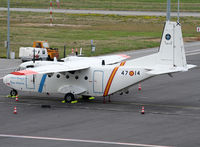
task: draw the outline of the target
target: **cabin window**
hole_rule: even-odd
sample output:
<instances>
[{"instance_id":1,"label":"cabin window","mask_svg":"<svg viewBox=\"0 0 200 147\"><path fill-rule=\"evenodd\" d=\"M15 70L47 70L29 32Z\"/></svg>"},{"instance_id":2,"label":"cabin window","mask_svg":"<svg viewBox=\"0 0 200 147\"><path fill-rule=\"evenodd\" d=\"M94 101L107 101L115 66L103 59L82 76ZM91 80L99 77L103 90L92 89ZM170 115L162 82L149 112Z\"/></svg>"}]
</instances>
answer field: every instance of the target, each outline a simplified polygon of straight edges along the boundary
<instances>
[{"instance_id":1,"label":"cabin window","mask_svg":"<svg viewBox=\"0 0 200 147\"><path fill-rule=\"evenodd\" d=\"M57 74L57 78L60 78L60 74Z\"/></svg>"},{"instance_id":2,"label":"cabin window","mask_svg":"<svg viewBox=\"0 0 200 147\"><path fill-rule=\"evenodd\" d=\"M88 80L88 77L86 76L83 78L86 80Z\"/></svg>"},{"instance_id":3,"label":"cabin window","mask_svg":"<svg viewBox=\"0 0 200 147\"><path fill-rule=\"evenodd\" d=\"M77 76L75 76L76 81L79 77Z\"/></svg>"},{"instance_id":4,"label":"cabin window","mask_svg":"<svg viewBox=\"0 0 200 147\"><path fill-rule=\"evenodd\" d=\"M69 79L69 75L66 75L66 79Z\"/></svg>"}]
</instances>

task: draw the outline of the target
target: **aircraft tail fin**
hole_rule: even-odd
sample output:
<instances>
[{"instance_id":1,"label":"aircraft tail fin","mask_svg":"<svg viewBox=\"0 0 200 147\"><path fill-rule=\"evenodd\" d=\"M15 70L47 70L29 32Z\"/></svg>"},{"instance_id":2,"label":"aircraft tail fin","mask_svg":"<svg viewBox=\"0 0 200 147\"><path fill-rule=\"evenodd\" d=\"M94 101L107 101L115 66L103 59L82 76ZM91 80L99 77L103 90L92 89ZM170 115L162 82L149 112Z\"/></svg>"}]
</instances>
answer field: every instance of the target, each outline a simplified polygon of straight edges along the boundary
<instances>
[{"instance_id":1,"label":"aircraft tail fin","mask_svg":"<svg viewBox=\"0 0 200 147\"><path fill-rule=\"evenodd\" d=\"M159 52L154 54L149 55L139 58L131 60L125 64L128 65L134 65L135 67L147 69L149 74L154 75L173 73L177 72L186 71L192 68L196 67L196 65L188 65L186 61L186 57L185 52L184 45L180 23L168 21L166 21L164 28L162 37L160 45Z\"/></svg>"},{"instance_id":2,"label":"aircraft tail fin","mask_svg":"<svg viewBox=\"0 0 200 147\"><path fill-rule=\"evenodd\" d=\"M159 51L157 54L156 64L152 69L152 70L147 73L155 75L170 73L173 73L181 71L186 71L192 68L196 67L196 65L189 65L188 63L187 65L185 52L183 39L182 34L181 27L180 23L167 21L165 25L162 37L160 46Z\"/></svg>"},{"instance_id":3,"label":"aircraft tail fin","mask_svg":"<svg viewBox=\"0 0 200 147\"><path fill-rule=\"evenodd\" d=\"M160 46L158 54L157 63L158 63L162 65L170 65L174 67L187 67L185 52L183 40L181 28L181 26L180 24L175 22L167 21L165 24Z\"/></svg>"}]
</instances>

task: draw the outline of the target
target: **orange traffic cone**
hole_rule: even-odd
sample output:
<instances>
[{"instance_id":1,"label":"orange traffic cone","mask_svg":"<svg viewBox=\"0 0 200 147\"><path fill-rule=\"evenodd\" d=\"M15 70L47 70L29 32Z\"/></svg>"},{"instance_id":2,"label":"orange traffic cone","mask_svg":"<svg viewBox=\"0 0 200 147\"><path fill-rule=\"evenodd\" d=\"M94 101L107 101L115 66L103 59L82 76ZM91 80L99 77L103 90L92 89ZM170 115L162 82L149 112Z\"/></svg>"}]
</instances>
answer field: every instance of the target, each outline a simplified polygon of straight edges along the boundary
<instances>
[{"instance_id":1,"label":"orange traffic cone","mask_svg":"<svg viewBox=\"0 0 200 147\"><path fill-rule=\"evenodd\" d=\"M14 108L14 109L13 113L16 114L17 114L17 110L15 105Z\"/></svg>"},{"instance_id":2,"label":"orange traffic cone","mask_svg":"<svg viewBox=\"0 0 200 147\"><path fill-rule=\"evenodd\" d=\"M141 85L142 84L139 84L138 89L140 92L142 90Z\"/></svg>"},{"instance_id":3,"label":"orange traffic cone","mask_svg":"<svg viewBox=\"0 0 200 147\"><path fill-rule=\"evenodd\" d=\"M144 110L144 106L142 106L141 114L145 114Z\"/></svg>"},{"instance_id":4,"label":"orange traffic cone","mask_svg":"<svg viewBox=\"0 0 200 147\"><path fill-rule=\"evenodd\" d=\"M16 101L18 101L18 95L16 95Z\"/></svg>"}]
</instances>

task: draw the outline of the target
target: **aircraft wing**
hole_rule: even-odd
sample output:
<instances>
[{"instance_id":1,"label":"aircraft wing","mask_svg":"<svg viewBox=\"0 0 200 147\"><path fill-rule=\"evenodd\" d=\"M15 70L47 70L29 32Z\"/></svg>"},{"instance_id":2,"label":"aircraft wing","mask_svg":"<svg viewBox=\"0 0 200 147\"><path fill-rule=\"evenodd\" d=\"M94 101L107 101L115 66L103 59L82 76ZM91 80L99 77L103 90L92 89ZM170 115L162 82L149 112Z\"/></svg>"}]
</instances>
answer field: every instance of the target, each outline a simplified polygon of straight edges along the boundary
<instances>
[{"instance_id":1,"label":"aircraft wing","mask_svg":"<svg viewBox=\"0 0 200 147\"><path fill-rule=\"evenodd\" d=\"M86 64L81 63L77 64L69 64L57 62L50 64L36 67L32 68L27 68L26 70L16 71L11 73L11 74L18 75L27 75L40 74L57 73L65 72L70 71L75 71L79 70L88 69L90 66Z\"/></svg>"},{"instance_id":2,"label":"aircraft wing","mask_svg":"<svg viewBox=\"0 0 200 147\"><path fill-rule=\"evenodd\" d=\"M105 56L96 57L102 60L105 60L105 64L113 64L118 63L126 59L130 58L131 57L124 54L119 54L115 55Z\"/></svg>"},{"instance_id":3,"label":"aircraft wing","mask_svg":"<svg viewBox=\"0 0 200 147\"><path fill-rule=\"evenodd\" d=\"M129 58L131 57L124 54L118 54L116 55L108 55L104 56L90 57L82 57L72 56L61 59L62 60L65 62L74 62L72 63L77 62L84 62L91 65L100 65L102 64L102 60L104 60L106 65L118 63L128 58Z\"/></svg>"}]
</instances>

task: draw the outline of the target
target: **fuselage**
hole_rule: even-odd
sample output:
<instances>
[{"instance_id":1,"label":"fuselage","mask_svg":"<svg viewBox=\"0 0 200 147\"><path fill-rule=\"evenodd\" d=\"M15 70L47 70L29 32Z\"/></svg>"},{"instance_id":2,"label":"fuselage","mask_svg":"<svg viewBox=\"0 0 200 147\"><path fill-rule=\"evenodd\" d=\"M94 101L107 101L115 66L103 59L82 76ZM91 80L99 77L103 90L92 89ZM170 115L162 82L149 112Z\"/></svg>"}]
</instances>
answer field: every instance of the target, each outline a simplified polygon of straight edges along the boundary
<instances>
[{"instance_id":1,"label":"fuselage","mask_svg":"<svg viewBox=\"0 0 200 147\"><path fill-rule=\"evenodd\" d=\"M93 96L106 96L122 90L127 88L141 81L150 77L150 75L146 74L146 69L136 68L130 65L126 66L126 62L125 61L118 64L110 65L94 65L87 69L70 72L47 74L20 75L10 74L6 76L3 80L6 85L12 88L17 90L28 91L43 93L65 93L70 92L76 94L86 95ZM76 92L80 89L84 89L82 93Z\"/></svg>"}]
</instances>

